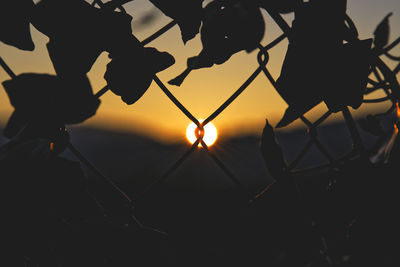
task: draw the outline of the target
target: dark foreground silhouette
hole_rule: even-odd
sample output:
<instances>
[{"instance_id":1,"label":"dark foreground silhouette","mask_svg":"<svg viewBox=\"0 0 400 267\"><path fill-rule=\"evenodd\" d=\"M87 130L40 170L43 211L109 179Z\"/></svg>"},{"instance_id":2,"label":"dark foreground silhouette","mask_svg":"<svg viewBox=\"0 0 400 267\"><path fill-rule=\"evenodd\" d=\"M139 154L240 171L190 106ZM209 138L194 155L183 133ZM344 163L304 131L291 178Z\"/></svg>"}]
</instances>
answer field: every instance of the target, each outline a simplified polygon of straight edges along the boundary
<instances>
[{"instance_id":1,"label":"dark foreground silhouette","mask_svg":"<svg viewBox=\"0 0 400 267\"><path fill-rule=\"evenodd\" d=\"M4 255L0 266L114 266L399 266L399 222L397 208L399 201L399 149L400 86L396 75L400 72L400 63L393 70L382 60L383 56L398 62L400 58L391 54L391 49L400 43L400 39L389 43L389 15L382 20L371 39L360 40L355 25L346 14L347 0L270 0L217 0L204 4L202 0L150 1L173 21L152 36L140 42L132 33L132 18L122 6L130 0L95 1L91 3L81 0L2 0L0 4L0 41L23 50L32 51L35 47L30 34L30 23L50 39L46 47L57 75L30 73L15 74L0 56L0 65L11 78L2 83L14 110L4 130L4 136L9 139L0 149L1 193L5 207L2 211ZM119 185L99 172L72 144L66 125L81 123L94 115L99 107L101 95L110 90L130 106L138 101L154 81L179 109L198 126L196 133L197 141L186 155L192 153L199 144L236 186L210 190L159 183L150 191L139 192L140 183ZM299 119L305 122L310 145L316 145L329 160L329 164L304 171L294 169L309 147L289 164L280 144L276 141L274 129L267 121L261 138L260 153L273 180L270 184L245 187L203 141L204 125L218 116L262 71L289 106L277 127L283 127ZM259 49L257 70L223 105L201 124L171 93L155 74L174 64L175 60L169 53L145 46L177 23L185 43L200 33L203 48L199 55L188 59L186 69L169 83L180 86L191 71L223 63L238 52ZM330 114L342 112L353 146L347 157L336 159L327 153L320 141L317 128ZM108 85L94 95L87 73L102 52L108 52L111 60L104 75ZM286 38L289 43L279 78L275 80L267 70L268 50ZM378 103L390 101L390 109L381 114L371 114L355 123L348 108L358 109L363 103ZM266 47L260 44L267 29L260 10L265 10L284 32L281 36ZM303 115L323 101L329 111L315 123L308 121ZM367 148L361 137L360 130L377 137L376 145ZM366 95L381 89L387 96L377 99L365 99ZM291 26L280 15L294 11L294 20ZM393 117L389 130L382 127L381 117ZM65 158L62 153L69 150L81 163ZM89 180L80 163L88 168ZM181 160L171 170L176 170L185 160Z\"/></svg>"},{"instance_id":2,"label":"dark foreground silhouette","mask_svg":"<svg viewBox=\"0 0 400 267\"><path fill-rule=\"evenodd\" d=\"M182 176L175 183L161 184L135 203L135 213L144 223L168 232L168 236L149 230L140 229L131 219L125 200L97 177L84 175L78 163L48 154L45 149L50 144L43 140L41 144L26 144L13 147L1 161L3 189L2 193L8 201L3 214L7 227L7 256L2 260L18 263L22 266L25 261L42 266L56 266L58 262L65 266L188 266L219 266L223 265L244 266L270 265L275 266L303 266L311 263L315 266L329 266L327 258L339 266L395 266L399 263L396 256L399 220L396 212L399 201L398 189L398 147L394 151L390 163L374 165L363 159L359 159L330 171L297 176L276 182L252 204L234 187L227 185L216 187L212 184L215 179L222 179L218 175L200 170L198 179L209 181L209 187L186 186L197 181L190 176ZM152 181L129 178L121 184L133 198ZM195 157L189 168L201 167L202 157ZM118 136L104 135L105 140L121 139L124 143L129 141ZM249 189L256 193L262 190L262 185L249 185ZM273 144L263 143L263 148L273 148ZM290 181L297 182L299 193ZM143 148L148 150L155 146L150 144ZM342 133L334 128L329 128L331 132ZM285 138L296 139L298 135L291 135ZM278 175L279 167L270 172ZM130 157L126 152L118 158ZM111 155L114 150L104 150ZM209 176L201 178L201 172ZM153 148L154 154L161 150ZM94 135L92 130L85 135Z\"/></svg>"}]
</instances>

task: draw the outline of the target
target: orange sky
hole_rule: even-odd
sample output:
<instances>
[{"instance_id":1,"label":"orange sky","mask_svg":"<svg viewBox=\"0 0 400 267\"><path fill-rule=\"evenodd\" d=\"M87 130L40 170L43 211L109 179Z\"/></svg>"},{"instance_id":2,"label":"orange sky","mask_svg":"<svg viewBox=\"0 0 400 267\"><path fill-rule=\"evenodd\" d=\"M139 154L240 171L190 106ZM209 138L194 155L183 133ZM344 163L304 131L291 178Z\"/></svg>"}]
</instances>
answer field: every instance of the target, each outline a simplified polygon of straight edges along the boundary
<instances>
[{"instance_id":1,"label":"orange sky","mask_svg":"<svg viewBox=\"0 0 400 267\"><path fill-rule=\"evenodd\" d=\"M185 47L180 38L179 28L176 26L167 33L149 45L170 53L176 58L176 64L157 75L190 112L198 118L205 118L221 105L248 77L257 67L256 52L249 54L242 52L235 55L225 64L206 69L192 71L181 87L170 86L166 82L180 73L186 66L186 59L197 54L201 48L199 36L188 42ZM137 102L129 107L116 96L109 92L101 98L102 103L96 115L82 125L102 127L118 130L131 131L138 131L164 141L180 139L184 136L186 127L190 122L172 103L157 86L154 82L144 96ZM246 133L260 133L266 117L275 125L286 110L286 104L275 91L262 73L236 101L232 104L213 122L222 134L231 136ZM376 26L387 13L395 12L391 18L392 34L392 40L400 35L400 0L349 0L348 12L358 27L362 38L371 37ZM36 47L35 52L24 52L0 43L0 54L3 58L17 74L25 72L48 73L54 73L45 45L49 39L32 27L33 37ZM107 54L103 53L97 61L89 75L94 91L99 90L106 84L103 77L108 59ZM270 59L268 66L274 77L278 77L287 45L286 40L270 51ZM137 27L133 23L133 33L141 40L157 30L171 20L160 14L155 22L144 29ZM127 12L134 16L134 21L140 18L153 7L147 0L136 0L125 5ZM265 13L266 33L262 43L266 44L282 33L279 29ZM4 124L12 110L4 90L0 90L0 124ZM322 104L310 117L315 117L325 108ZM9 77L0 69L0 81L4 81ZM289 23L292 19L291 15L285 17ZM400 47L394 53L400 54Z\"/></svg>"}]
</instances>

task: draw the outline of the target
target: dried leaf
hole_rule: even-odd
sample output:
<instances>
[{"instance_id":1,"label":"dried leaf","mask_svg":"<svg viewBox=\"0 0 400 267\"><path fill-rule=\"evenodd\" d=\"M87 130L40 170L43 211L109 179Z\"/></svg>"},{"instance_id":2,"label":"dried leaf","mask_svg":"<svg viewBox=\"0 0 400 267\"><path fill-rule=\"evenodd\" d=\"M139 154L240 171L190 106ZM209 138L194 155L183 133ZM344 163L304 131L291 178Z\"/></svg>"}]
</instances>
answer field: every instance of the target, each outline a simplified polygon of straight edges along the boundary
<instances>
[{"instance_id":1,"label":"dried leaf","mask_svg":"<svg viewBox=\"0 0 400 267\"><path fill-rule=\"evenodd\" d=\"M295 11L295 19L293 22L292 32L288 49L284 62L282 66L281 74L277 81L277 89L279 93L289 106L282 120L278 123L278 127L286 126L317 105L328 95L336 90L336 85L332 81L337 78L337 72L343 53L344 24L346 7L346 0L323 2L317 1L312 1L305 3Z\"/></svg>"},{"instance_id":2,"label":"dried leaf","mask_svg":"<svg viewBox=\"0 0 400 267\"><path fill-rule=\"evenodd\" d=\"M30 31L30 17L34 7L34 4L32 0L2 0L0 4L0 41L18 48L23 50L34 51L34 43L33 43Z\"/></svg>"},{"instance_id":3,"label":"dried leaf","mask_svg":"<svg viewBox=\"0 0 400 267\"><path fill-rule=\"evenodd\" d=\"M272 127L267 120L265 126L263 130L260 149L266 165L269 171L273 177L277 180L282 177L287 166L284 158L282 150L276 139L274 131Z\"/></svg>"},{"instance_id":4,"label":"dried leaf","mask_svg":"<svg viewBox=\"0 0 400 267\"><path fill-rule=\"evenodd\" d=\"M189 58L187 63L188 67L182 74L168 83L175 85L180 85L191 70L213 66L215 64L222 64L228 60L232 55L240 51L245 50L249 52L253 51L258 45L262 39L264 34L265 28L264 20L258 7L245 2L236 0L232 1L225 1L219 0L209 3L204 10L203 25L201 29L201 39L203 48L199 55L195 57Z\"/></svg>"},{"instance_id":5,"label":"dried leaf","mask_svg":"<svg viewBox=\"0 0 400 267\"><path fill-rule=\"evenodd\" d=\"M155 74L156 73L165 69L174 64L175 60L171 55L165 52L160 52L153 48L141 48L130 51L131 53L118 57L113 57L112 61L107 66L107 71L104 76L111 90L117 95L121 96L122 100L129 105L135 103L146 91L150 85Z\"/></svg>"},{"instance_id":6,"label":"dried leaf","mask_svg":"<svg viewBox=\"0 0 400 267\"><path fill-rule=\"evenodd\" d=\"M207 57L211 57L211 61L217 64L221 64L230 58L231 55L242 50L249 52L253 51L258 45L264 35L265 25L260 10L256 7L240 1L214 1L205 7L204 13L203 26L201 30L201 38L204 51Z\"/></svg>"},{"instance_id":7,"label":"dried leaf","mask_svg":"<svg viewBox=\"0 0 400 267\"><path fill-rule=\"evenodd\" d=\"M202 11L202 2L205 0L172 0L168 1L162 0L149 0L166 15L170 17L176 21L181 29L182 39L184 43L193 38L198 34L201 23Z\"/></svg>"},{"instance_id":8,"label":"dried leaf","mask_svg":"<svg viewBox=\"0 0 400 267\"><path fill-rule=\"evenodd\" d=\"M388 44L389 38L390 27L389 26L389 18L392 14L393 13L389 13L380 23L377 27L374 32L375 40L374 38L374 43L375 47L381 49Z\"/></svg>"},{"instance_id":9,"label":"dried leaf","mask_svg":"<svg viewBox=\"0 0 400 267\"><path fill-rule=\"evenodd\" d=\"M44 74L25 73L18 76L14 79L3 82L3 86L8 94L11 103L15 110L9 122L5 133L9 138L14 136L26 123L34 125L38 133L46 135L47 131L57 130L65 124L80 123L94 115L101 101L94 98L90 83L86 76L64 79L55 76Z\"/></svg>"},{"instance_id":10,"label":"dried leaf","mask_svg":"<svg viewBox=\"0 0 400 267\"><path fill-rule=\"evenodd\" d=\"M43 0L37 4L32 20L32 24L40 31L49 37L50 41L47 45L49 54L58 75L63 75L84 74L88 72L97 58L104 49L104 43L100 28L98 24L100 16L97 10L84 1L79 0L61 1Z\"/></svg>"},{"instance_id":11,"label":"dried leaf","mask_svg":"<svg viewBox=\"0 0 400 267\"><path fill-rule=\"evenodd\" d=\"M140 45L139 41L132 35L131 23L132 17L126 14L112 11L108 9L98 9L93 7L83 0L69 0L64 3L61 1L43 0L36 6L32 22L35 27L50 38L50 41L47 45L50 57L58 75L67 75L72 76L85 74L89 71L101 52L105 51L115 54L123 53L132 47L136 47Z\"/></svg>"},{"instance_id":12,"label":"dried leaf","mask_svg":"<svg viewBox=\"0 0 400 267\"><path fill-rule=\"evenodd\" d=\"M336 112L343 110L346 106L350 106L355 109L359 108L363 100L363 95L367 86L370 67L372 60L372 50L371 52L372 39L368 39L364 40L361 40L345 44L337 54L336 65L333 73L334 75L331 82L332 89L325 92L324 100L327 106L331 111Z\"/></svg>"}]
</instances>

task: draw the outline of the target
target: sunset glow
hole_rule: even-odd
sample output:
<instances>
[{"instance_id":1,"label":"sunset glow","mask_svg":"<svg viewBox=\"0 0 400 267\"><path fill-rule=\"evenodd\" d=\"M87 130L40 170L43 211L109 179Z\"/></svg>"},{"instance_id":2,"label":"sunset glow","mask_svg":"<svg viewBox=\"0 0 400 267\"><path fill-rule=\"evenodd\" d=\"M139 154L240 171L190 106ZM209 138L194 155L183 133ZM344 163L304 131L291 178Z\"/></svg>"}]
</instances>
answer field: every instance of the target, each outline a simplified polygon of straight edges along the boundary
<instances>
[{"instance_id":1,"label":"sunset glow","mask_svg":"<svg viewBox=\"0 0 400 267\"><path fill-rule=\"evenodd\" d=\"M203 139L207 146L212 146L216 141L218 137L218 133L216 128L210 121L204 128L204 135ZM197 129L197 125L192 122L187 128L186 132L186 136L188 140L192 145L196 142L197 138L195 133ZM197 146L202 147L201 143ZM199 120L201 122L205 120Z\"/></svg>"}]
</instances>

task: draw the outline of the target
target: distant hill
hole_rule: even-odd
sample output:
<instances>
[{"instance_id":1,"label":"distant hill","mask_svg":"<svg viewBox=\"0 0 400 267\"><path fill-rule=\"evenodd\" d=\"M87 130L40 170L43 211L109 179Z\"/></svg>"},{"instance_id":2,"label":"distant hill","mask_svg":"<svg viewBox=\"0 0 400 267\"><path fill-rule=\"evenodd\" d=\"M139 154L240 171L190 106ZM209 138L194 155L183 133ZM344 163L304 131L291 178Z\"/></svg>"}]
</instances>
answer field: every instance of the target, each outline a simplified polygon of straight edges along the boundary
<instances>
[{"instance_id":1,"label":"distant hill","mask_svg":"<svg viewBox=\"0 0 400 267\"><path fill-rule=\"evenodd\" d=\"M71 141L77 149L105 175L127 186L134 192L140 191L156 179L160 177L191 147L188 143L178 143L172 144L162 143L145 136L131 133L123 133L100 129L80 127L75 127L70 128ZM237 177L243 184L257 188L273 181L265 166L259 150L259 136L242 136L226 139L222 136L212 148L216 154ZM167 180L168 184L177 185L196 190L217 190L233 186L233 184L225 174L202 149L197 149ZM318 129L319 140L335 158L340 156L351 150L352 142L346 126L340 123L324 125ZM292 162L308 141L307 132L301 129L291 132L281 131L277 133L277 137L284 151L285 156L288 162ZM299 164L299 168L312 166L328 162L314 145L311 150L306 154L303 161ZM370 134L360 131L365 142L371 145L376 139ZM77 159L68 151L62 155L71 159ZM5 143L4 137L0 136L0 142ZM389 125L389 120L384 123Z\"/></svg>"},{"instance_id":2,"label":"distant hill","mask_svg":"<svg viewBox=\"0 0 400 267\"><path fill-rule=\"evenodd\" d=\"M287 244L294 245L297 252L299 248L307 248L313 234L308 227L302 227L296 214L299 210L293 203L293 194L281 190L275 185L252 205L248 205L249 198L234 188L233 184L204 151L200 149L196 151L176 170L166 182L138 198L138 194L159 177L189 149L189 144L169 144L161 143L144 136L82 127L74 127L70 129L72 142L103 174L117 182L134 200L135 215L146 225L158 228L169 233L170 238L162 238L153 234L151 240L145 231L136 234L132 241L136 242L141 250L131 250L128 254L137 256L142 250L149 251L144 258L159 258L166 262L182 264L163 264L167 266L256 266L274 259L275 255L282 256ZM346 242L337 237L344 236L345 229L342 219L347 223L348 215L358 214L357 207L359 199L365 205L359 194L362 187L358 186L361 177L356 176L351 179L341 179L333 192L326 190L326 177L322 176L308 181L305 194L310 201L308 207L313 207L313 215L318 215L324 226L324 232L330 246L347 251ZM215 152L252 194L257 193L272 181L259 152L259 136L243 136L227 139L222 136L213 148ZM121 201L122 198L88 171L88 189L107 211L108 216L115 225L123 221L127 213L126 202ZM321 143L336 157L351 150L351 142L346 126L337 123L325 125L319 129ZM307 141L306 130L297 130L292 132L279 132L277 136L289 161L293 160ZM399 201L391 201L391 196L398 196L394 192L398 186L385 187L385 182L381 182L378 190L368 195L366 209L385 210L386 203L391 203L388 214L393 215L394 205ZM376 236L385 238L392 235L392 230L383 235L382 231L389 229L397 229L398 222L387 228L387 222L394 222L391 218L376 216L373 211L370 218L374 217L383 225L373 229L380 229ZM316 149L312 149L306 156L300 167L322 163L325 159ZM370 241L371 228L366 227L367 234L361 232L360 244L378 244L379 247L390 243ZM368 144L372 144L375 138L365 132L362 136ZM67 201L76 197L72 189L65 194ZM68 151L62 155L76 160ZM52 189L44 183L43 188ZM376 206L377 200L382 201Z\"/></svg>"}]
</instances>

